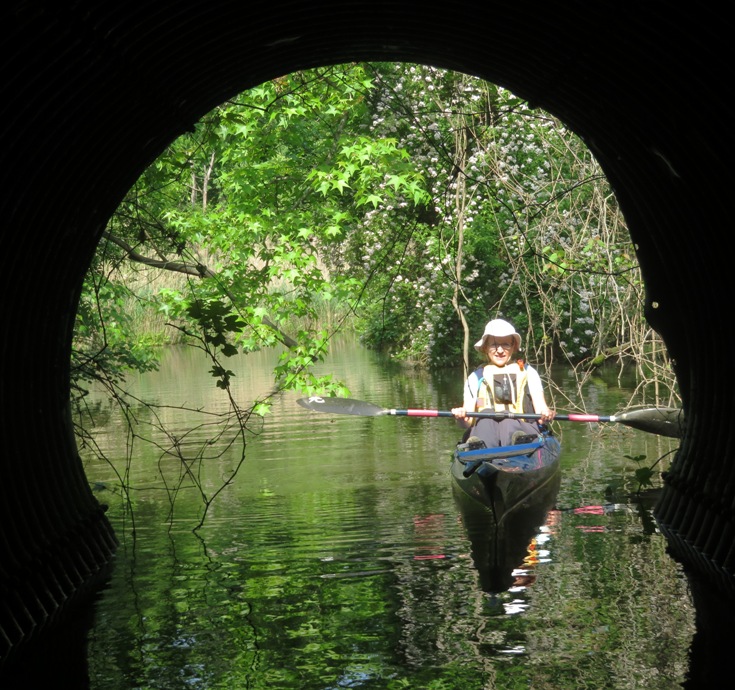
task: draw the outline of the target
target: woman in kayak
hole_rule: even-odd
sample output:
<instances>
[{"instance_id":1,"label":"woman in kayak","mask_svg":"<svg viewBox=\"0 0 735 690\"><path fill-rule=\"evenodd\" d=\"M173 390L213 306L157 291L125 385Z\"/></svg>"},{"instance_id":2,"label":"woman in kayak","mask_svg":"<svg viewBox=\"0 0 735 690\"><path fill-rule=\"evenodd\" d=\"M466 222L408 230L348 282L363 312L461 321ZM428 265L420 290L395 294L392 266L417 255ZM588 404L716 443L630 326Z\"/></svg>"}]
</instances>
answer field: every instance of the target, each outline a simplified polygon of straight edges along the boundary
<instances>
[{"instance_id":1,"label":"woman in kayak","mask_svg":"<svg viewBox=\"0 0 735 690\"><path fill-rule=\"evenodd\" d=\"M488 322L482 337L475 345L476 350L486 355L489 363L470 374L465 383L463 407L452 408L452 413L467 430L464 437L471 442L483 442L488 447L518 443L529 434L535 439L539 432L539 426L549 422L555 417L555 411L549 408L545 400L544 389L538 372L521 359L513 360L513 356L521 347L521 337L510 323L500 318ZM495 419L467 417L467 412L482 411L541 414L538 425L519 419Z\"/></svg>"}]
</instances>

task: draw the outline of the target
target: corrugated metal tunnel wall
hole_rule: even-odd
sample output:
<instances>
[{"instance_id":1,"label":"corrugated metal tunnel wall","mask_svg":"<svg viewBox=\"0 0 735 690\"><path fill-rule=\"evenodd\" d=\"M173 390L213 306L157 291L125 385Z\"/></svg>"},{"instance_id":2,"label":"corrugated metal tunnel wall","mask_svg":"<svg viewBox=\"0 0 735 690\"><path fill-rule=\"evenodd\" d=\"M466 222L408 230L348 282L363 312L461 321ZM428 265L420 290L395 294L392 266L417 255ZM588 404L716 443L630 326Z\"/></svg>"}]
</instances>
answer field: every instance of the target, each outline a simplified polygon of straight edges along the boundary
<instances>
[{"instance_id":1,"label":"corrugated metal tunnel wall","mask_svg":"<svg viewBox=\"0 0 735 690\"><path fill-rule=\"evenodd\" d=\"M83 0L75 2L9 2L0 12L1 116L2 321L0 394L3 447L0 465L0 654L4 658L38 637L105 568L114 553L115 537L86 481L75 450L67 408L70 335L80 282L106 221L131 184L164 147L218 103L244 89L295 69L346 61L391 60L428 63L485 77L557 115L586 140L613 184L636 243L648 291L647 312L651 325L663 336L675 363L689 425L657 513L676 557L684 561L694 581L702 631L717 615L708 606L709 595L731 607L734 560L733 369L729 362L727 311L733 291L727 239L730 229L732 128L725 103L723 69L729 66L727 23L710 13L660 2L455 2L431 8L416 1L275 2L259 4L220 0L148 3Z\"/></svg>"}]
</instances>

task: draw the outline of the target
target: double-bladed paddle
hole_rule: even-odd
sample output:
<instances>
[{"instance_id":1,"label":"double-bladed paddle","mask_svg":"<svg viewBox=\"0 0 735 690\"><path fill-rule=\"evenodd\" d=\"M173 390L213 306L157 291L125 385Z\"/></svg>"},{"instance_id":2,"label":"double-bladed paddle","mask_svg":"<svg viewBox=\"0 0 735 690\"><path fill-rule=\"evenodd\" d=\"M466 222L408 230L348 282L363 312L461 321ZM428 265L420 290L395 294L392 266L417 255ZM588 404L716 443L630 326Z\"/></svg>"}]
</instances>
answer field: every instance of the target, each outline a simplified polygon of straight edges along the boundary
<instances>
[{"instance_id":1,"label":"double-bladed paddle","mask_svg":"<svg viewBox=\"0 0 735 690\"><path fill-rule=\"evenodd\" d=\"M573 413L555 415L554 421L590 422L595 423L619 423L643 431L673 438L681 438L684 419L682 410L675 408L645 408L627 411L616 415L605 416ZM363 416L382 416L439 417L455 417L451 411L424 409L388 409L367 402L346 398L312 396L296 400L298 404L307 409L324 413ZM521 414L506 412L468 412L466 416L475 418L541 420L541 414L525 413Z\"/></svg>"}]
</instances>

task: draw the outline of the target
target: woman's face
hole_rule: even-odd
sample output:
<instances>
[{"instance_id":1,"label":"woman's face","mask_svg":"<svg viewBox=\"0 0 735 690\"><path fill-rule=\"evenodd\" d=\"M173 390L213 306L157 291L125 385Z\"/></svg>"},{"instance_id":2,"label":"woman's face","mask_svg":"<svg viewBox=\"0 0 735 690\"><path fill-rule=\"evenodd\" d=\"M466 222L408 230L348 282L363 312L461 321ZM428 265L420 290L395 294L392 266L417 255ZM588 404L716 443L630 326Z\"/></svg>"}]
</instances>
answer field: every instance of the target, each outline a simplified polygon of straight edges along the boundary
<instances>
[{"instance_id":1,"label":"woman's face","mask_svg":"<svg viewBox=\"0 0 735 690\"><path fill-rule=\"evenodd\" d=\"M488 338L486 349L490 363L496 366L501 367L505 365L511 361L511 357L515 348L515 340L512 336L496 337L492 337Z\"/></svg>"}]
</instances>

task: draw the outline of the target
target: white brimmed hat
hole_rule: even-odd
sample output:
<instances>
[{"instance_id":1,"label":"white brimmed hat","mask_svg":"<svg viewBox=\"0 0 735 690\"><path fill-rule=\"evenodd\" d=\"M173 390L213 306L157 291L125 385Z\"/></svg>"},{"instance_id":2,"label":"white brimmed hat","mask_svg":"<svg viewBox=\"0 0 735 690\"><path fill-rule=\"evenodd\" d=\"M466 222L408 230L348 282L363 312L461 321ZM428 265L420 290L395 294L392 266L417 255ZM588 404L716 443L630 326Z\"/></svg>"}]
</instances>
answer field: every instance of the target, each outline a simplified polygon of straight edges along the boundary
<instances>
[{"instance_id":1,"label":"white brimmed hat","mask_svg":"<svg viewBox=\"0 0 735 690\"><path fill-rule=\"evenodd\" d=\"M474 347L480 352L485 352L485 344L488 337L502 338L503 337L513 336L516 344L516 350L520 350L521 344L521 337L510 323L501 319L495 319L488 322L485 328L482 338L476 342Z\"/></svg>"}]
</instances>

